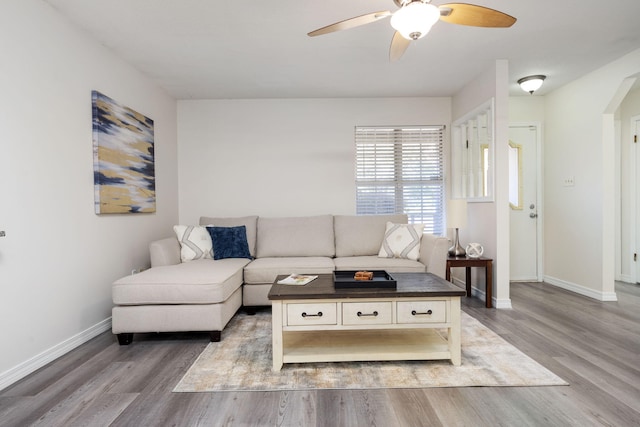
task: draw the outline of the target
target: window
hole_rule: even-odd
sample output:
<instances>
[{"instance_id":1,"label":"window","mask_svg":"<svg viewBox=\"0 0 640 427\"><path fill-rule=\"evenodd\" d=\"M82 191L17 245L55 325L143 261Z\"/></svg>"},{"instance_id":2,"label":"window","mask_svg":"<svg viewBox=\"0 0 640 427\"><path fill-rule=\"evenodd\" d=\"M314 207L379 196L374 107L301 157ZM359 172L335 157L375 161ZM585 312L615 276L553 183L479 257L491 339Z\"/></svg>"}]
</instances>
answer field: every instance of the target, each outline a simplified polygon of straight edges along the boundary
<instances>
[{"instance_id":1,"label":"window","mask_svg":"<svg viewBox=\"0 0 640 427\"><path fill-rule=\"evenodd\" d=\"M465 198L469 201L488 201L493 200L493 159L494 131L493 127L494 119L494 101L491 99L453 123L451 135L451 172L451 189L453 198Z\"/></svg>"},{"instance_id":2,"label":"window","mask_svg":"<svg viewBox=\"0 0 640 427\"><path fill-rule=\"evenodd\" d=\"M398 128L380 127L356 127L355 133L356 149L356 204L357 214L379 214L406 213L410 223L421 223L425 225L425 232L440 235L444 235L444 170L443 150L444 126L414 126Z\"/></svg>"},{"instance_id":3,"label":"window","mask_svg":"<svg viewBox=\"0 0 640 427\"><path fill-rule=\"evenodd\" d=\"M522 195L522 145L509 141L508 157L509 159L509 201L511 209L516 210L523 210Z\"/></svg>"}]
</instances>

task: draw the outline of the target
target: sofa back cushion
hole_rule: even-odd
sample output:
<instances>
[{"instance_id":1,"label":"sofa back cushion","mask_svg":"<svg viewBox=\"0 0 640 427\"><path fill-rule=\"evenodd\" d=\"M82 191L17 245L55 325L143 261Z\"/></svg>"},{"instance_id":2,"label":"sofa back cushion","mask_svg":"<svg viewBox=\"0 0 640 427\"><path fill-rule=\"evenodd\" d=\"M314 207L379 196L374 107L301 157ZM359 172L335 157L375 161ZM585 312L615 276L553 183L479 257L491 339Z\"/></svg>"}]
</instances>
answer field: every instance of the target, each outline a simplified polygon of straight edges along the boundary
<instances>
[{"instance_id":1,"label":"sofa back cushion","mask_svg":"<svg viewBox=\"0 0 640 427\"><path fill-rule=\"evenodd\" d=\"M256 256L260 258L269 257L289 257L320 256L333 257L335 253L333 215L280 218L258 218Z\"/></svg>"},{"instance_id":2,"label":"sofa back cushion","mask_svg":"<svg viewBox=\"0 0 640 427\"><path fill-rule=\"evenodd\" d=\"M200 218L200 225L202 226L231 227L235 227L244 225L246 228L247 241L249 248L250 255L255 258L256 254L256 241L257 231L256 231L258 216L234 217L203 217Z\"/></svg>"},{"instance_id":3,"label":"sofa back cushion","mask_svg":"<svg viewBox=\"0 0 640 427\"><path fill-rule=\"evenodd\" d=\"M336 251L336 257L361 256L378 255L385 235L386 227L387 222L398 223L408 223L408 218L406 214L391 214L389 215L338 215L334 216L335 239Z\"/></svg>"}]
</instances>

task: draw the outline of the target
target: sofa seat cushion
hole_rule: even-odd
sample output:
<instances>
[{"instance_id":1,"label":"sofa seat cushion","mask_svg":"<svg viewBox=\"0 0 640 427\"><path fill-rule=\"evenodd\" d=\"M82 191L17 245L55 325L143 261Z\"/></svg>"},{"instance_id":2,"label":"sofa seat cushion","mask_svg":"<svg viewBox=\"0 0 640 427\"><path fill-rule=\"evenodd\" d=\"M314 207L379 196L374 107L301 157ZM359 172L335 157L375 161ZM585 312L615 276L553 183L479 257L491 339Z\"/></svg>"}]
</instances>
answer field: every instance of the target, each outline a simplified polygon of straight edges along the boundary
<instances>
[{"instance_id":1,"label":"sofa seat cushion","mask_svg":"<svg viewBox=\"0 0 640 427\"><path fill-rule=\"evenodd\" d=\"M244 272L244 279L246 284L268 284L273 283L278 275L288 275L293 273L306 274L328 274L334 272L334 264L332 258L326 257L268 257L266 258L258 258L245 267Z\"/></svg>"},{"instance_id":2,"label":"sofa seat cushion","mask_svg":"<svg viewBox=\"0 0 640 427\"><path fill-rule=\"evenodd\" d=\"M346 270L384 270L390 273L395 272L417 272L424 273L426 270L426 266L418 261L396 258L381 258L377 256L355 256L353 257L340 257L334 259L335 269L343 271Z\"/></svg>"},{"instance_id":3,"label":"sofa seat cushion","mask_svg":"<svg viewBox=\"0 0 640 427\"><path fill-rule=\"evenodd\" d=\"M172 304L210 304L224 302L242 285L243 277L243 267L249 263L250 259L238 259L234 258L219 260L203 259L175 265L154 267L137 274L124 277L113 283L112 290L113 303L119 305Z\"/></svg>"}]
</instances>

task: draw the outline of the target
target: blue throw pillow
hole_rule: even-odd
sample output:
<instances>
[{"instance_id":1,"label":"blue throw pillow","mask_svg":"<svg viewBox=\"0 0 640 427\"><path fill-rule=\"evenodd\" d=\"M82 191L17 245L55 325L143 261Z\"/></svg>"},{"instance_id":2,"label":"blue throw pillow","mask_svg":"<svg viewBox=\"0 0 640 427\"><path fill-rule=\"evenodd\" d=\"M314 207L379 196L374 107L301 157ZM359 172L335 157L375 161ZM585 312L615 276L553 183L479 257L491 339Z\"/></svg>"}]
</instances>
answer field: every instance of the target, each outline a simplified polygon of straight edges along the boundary
<instances>
[{"instance_id":1,"label":"blue throw pillow","mask_svg":"<svg viewBox=\"0 0 640 427\"><path fill-rule=\"evenodd\" d=\"M214 226L206 227L211 237L213 246L213 256L214 260L230 258L245 258L252 259L248 245L246 233L246 227L244 225L233 227L218 227Z\"/></svg>"}]
</instances>

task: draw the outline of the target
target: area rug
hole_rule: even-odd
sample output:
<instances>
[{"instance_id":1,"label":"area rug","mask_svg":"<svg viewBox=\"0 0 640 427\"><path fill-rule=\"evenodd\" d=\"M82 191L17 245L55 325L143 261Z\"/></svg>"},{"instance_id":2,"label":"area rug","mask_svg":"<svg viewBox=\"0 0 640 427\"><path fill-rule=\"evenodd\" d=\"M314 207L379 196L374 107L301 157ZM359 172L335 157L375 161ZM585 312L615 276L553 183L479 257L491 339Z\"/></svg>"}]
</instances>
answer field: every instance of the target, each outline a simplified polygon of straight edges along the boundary
<instances>
[{"instance_id":1,"label":"area rug","mask_svg":"<svg viewBox=\"0 0 640 427\"><path fill-rule=\"evenodd\" d=\"M284 390L406 388L489 386L534 386L567 385L566 382L517 349L472 317L462 311L462 366L454 366L448 361L357 362L285 364L280 372L272 372L271 312L260 312L253 316L239 313L232 319L223 332L221 342L209 344L175 387L174 392L255 391Z\"/></svg>"}]
</instances>

